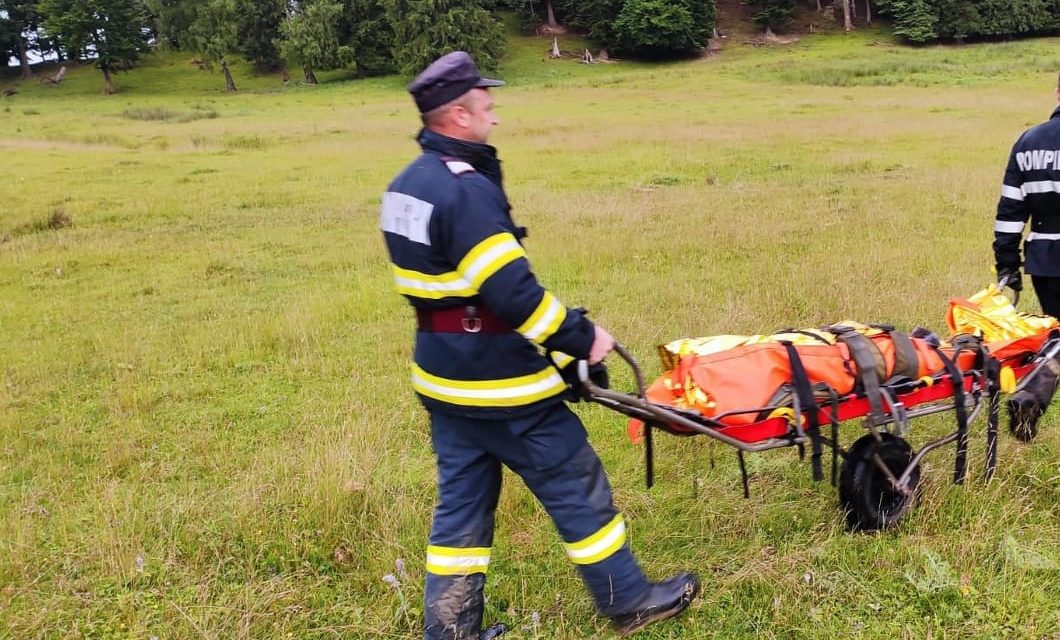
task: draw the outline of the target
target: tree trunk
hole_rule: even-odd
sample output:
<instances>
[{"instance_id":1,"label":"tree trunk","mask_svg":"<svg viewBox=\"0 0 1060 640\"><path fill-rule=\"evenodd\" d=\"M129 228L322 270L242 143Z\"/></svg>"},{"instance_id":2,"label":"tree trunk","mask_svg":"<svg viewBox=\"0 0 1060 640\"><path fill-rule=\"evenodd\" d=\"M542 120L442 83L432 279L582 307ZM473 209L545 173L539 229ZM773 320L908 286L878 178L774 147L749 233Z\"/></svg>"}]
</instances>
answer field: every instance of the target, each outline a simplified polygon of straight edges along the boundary
<instances>
[{"instance_id":1,"label":"tree trunk","mask_svg":"<svg viewBox=\"0 0 1060 640\"><path fill-rule=\"evenodd\" d=\"M865 4L866 24L871 25L872 23L872 16L871 11L870 0L865 0Z\"/></svg>"},{"instance_id":2,"label":"tree trunk","mask_svg":"<svg viewBox=\"0 0 1060 640\"><path fill-rule=\"evenodd\" d=\"M112 81L112 77L109 68L105 67L100 67L103 74L105 83L104 90L104 94L110 95L115 93L115 89Z\"/></svg>"},{"instance_id":3,"label":"tree trunk","mask_svg":"<svg viewBox=\"0 0 1060 640\"><path fill-rule=\"evenodd\" d=\"M824 12L821 4L821 0L816 0L816 9L818 13Z\"/></svg>"},{"instance_id":4,"label":"tree trunk","mask_svg":"<svg viewBox=\"0 0 1060 640\"><path fill-rule=\"evenodd\" d=\"M312 69L308 65L304 65L303 68L306 85L317 85L318 81Z\"/></svg>"},{"instance_id":5,"label":"tree trunk","mask_svg":"<svg viewBox=\"0 0 1060 640\"><path fill-rule=\"evenodd\" d=\"M851 10L851 16L853 20L857 20L856 4L856 0L848 0Z\"/></svg>"},{"instance_id":6,"label":"tree trunk","mask_svg":"<svg viewBox=\"0 0 1060 640\"><path fill-rule=\"evenodd\" d=\"M226 87L226 92L236 92L237 90L226 60L222 55L220 62L225 79Z\"/></svg>"},{"instance_id":7,"label":"tree trunk","mask_svg":"<svg viewBox=\"0 0 1060 640\"><path fill-rule=\"evenodd\" d=\"M32 75L32 70L29 64L27 50L25 42L20 33L17 39L18 45L18 51L21 70L21 80L29 79Z\"/></svg>"},{"instance_id":8,"label":"tree trunk","mask_svg":"<svg viewBox=\"0 0 1060 640\"><path fill-rule=\"evenodd\" d=\"M551 0L546 0L547 23L549 27L559 27L555 17L553 5Z\"/></svg>"},{"instance_id":9,"label":"tree trunk","mask_svg":"<svg viewBox=\"0 0 1060 640\"><path fill-rule=\"evenodd\" d=\"M848 32L853 30L853 26L851 18L850 4L850 0L838 0L842 5L843 12L844 18L844 31Z\"/></svg>"}]
</instances>

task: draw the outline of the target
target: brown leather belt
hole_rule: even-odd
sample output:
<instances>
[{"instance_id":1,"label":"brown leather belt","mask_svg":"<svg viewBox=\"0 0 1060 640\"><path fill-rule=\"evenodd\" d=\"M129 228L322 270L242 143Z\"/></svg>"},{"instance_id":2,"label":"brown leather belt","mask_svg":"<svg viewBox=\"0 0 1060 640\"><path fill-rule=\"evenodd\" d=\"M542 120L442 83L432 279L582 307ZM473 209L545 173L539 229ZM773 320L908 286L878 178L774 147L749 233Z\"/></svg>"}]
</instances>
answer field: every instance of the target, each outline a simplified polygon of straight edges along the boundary
<instances>
[{"instance_id":1,"label":"brown leather belt","mask_svg":"<svg viewBox=\"0 0 1060 640\"><path fill-rule=\"evenodd\" d=\"M512 328L486 307L462 306L438 310L416 309L418 329L422 331L444 333L504 333L511 332Z\"/></svg>"}]
</instances>

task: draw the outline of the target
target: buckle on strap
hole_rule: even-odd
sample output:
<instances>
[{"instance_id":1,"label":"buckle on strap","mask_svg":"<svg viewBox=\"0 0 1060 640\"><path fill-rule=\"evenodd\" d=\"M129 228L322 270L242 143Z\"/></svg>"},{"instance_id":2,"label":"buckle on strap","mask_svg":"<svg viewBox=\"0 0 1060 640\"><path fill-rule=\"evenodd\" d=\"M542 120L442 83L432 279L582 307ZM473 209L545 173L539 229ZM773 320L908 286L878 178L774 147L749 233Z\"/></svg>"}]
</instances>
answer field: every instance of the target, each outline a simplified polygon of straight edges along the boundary
<instances>
[{"instance_id":1,"label":"buckle on strap","mask_svg":"<svg viewBox=\"0 0 1060 640\"><path fill-rule=\"evenodd\" d=\"M482 331L483 325L483 321L478 315L478 309L474 306L467 306L465 309L465 314L461 321L461 326L465 332L474 334Z\"/></svg>"}]
</instances>

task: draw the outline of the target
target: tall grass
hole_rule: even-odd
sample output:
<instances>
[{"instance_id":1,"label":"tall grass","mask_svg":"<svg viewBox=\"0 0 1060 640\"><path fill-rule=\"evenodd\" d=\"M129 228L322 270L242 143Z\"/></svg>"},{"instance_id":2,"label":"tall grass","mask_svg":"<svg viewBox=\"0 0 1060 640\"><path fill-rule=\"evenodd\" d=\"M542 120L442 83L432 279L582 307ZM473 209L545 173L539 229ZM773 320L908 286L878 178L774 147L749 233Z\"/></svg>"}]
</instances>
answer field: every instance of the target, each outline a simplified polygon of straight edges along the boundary
<instances>
[{"instance_id":1,"label":"tall grass","mask_svg":"<svg viewBox=\"0 0 1060 640\"><path fill-rule=\"evenodd\" d=\"M217 79L172 55L120 76L121 95L102 97L92 69L74 69L62 87L24 87L0 118L4 176L0 184L0 336L0 638L415 638L420 614L422 560L434 494L434 467L424 415L408 389L411 315L392 288L376 221L380 191L415 152L416 117L400 77L279 90L278 78L248 78L240 95L224 96ZM501 73L511 84L496 92L502 126L495 131L517 220L530 226L528 249L538 274L568 305L584 304L657 374L653 346L681 336L764 331L851 319L942 329L947 298L971 293L990 281L992 213L1007 152L1017 133L1052 110L1050 40L926 50L878 45L880 33L805 39L788 48L730 47L714 59L655 66L548 61L544 39L517 39ZM832 488L814 483L791 451L750 457L752 499L743 501L732 453L700 439L660 439L656 488L643 490L641 451L625 442L621 418L597 406L579 406L632 527L632 543L652 577L688 567L702 573L706 592L687 617L647 632L644 637L1055 638L1059 623L1060 435L1052 412L1033 446L1003 439L999 475L989 484L950 485L951 451L928 457L920 504L897 530L873 536L845 533ZM487 617L511 623L514 639L607 637L545 514L518 480L508 476L499 511ZM920 421L912 435L918 444L953 427L943 416ZM217 112L224 116L182 122L125 115L144 113ZM49 212L62 209L76 225L39 229ZM972 473L982 470L982 427L975 426ZM616 386L629 388L630 374L615 366Z\"/></svg>"}]
</instances>

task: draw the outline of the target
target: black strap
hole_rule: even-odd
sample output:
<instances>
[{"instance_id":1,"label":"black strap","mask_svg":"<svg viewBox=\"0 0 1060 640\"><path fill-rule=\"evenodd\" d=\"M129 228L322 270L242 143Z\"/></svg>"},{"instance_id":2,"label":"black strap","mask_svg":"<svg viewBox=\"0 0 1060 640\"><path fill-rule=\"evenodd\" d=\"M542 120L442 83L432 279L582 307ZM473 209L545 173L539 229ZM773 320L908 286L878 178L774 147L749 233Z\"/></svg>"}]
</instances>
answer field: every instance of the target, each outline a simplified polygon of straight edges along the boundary
<instances>
[{"instance_id":1,"label":"black strap","mask_svg":"<svg viewBox=\"0 0 1060 640\"><path fill-rule=\"evenodd\" d=\"M963 374L953 359L947 356L937 345L933 347L943 364L953 383L954 391L955 408L957 423L957 449L954 476L954 484L961 484L965 478L968 439L967 434L968 418L967 407L965 403L965 394Z\"/></svg>"},{"instance_id":2,"label":"black strap","mask_svg":"<svg viewBox=\"0 0 1060 640\"><path fill-rule=\"evenodd\" d=\"M837 487L839 448L840 450L839 439L839 397L835 390L828 386L828 391L830 395L830 402L831 412L829 418L831 426L831 449L832 453L831 458L831 485Z\"/></svg>"},{"instance_id":3,"label":"black strap","mask_svg":"<svg viewBox=\"0 0 1060 640\"><path fill-rule=\"evenodd\" d=\"M913 380L917 379L920 369L919 360L916 349L911 339L907 334L898 331L890 330L889 335L895 348L895 362L893 370L891 373L892 378L898 376L903 376Z\"/></svg>"},{"instance_id":4,"label":"black strap","mask_svg":"<svg viewBox=\"0 0 1060 640\"><path fill-rule=\"evenodd\" d=\"M780 341L786 349L792 371L792 378L795 392L798 398L801 412L806 416L808 427L806 431L811 441L812 450L811 461L813 480L818 481L824 478L821 465L822 446L819 425L819 419L816 401L810 380L796 348L790 341ZM796 421L802 416L795 416Z\"/></svg>"},{"instance_id":5,"label":"black strap","mask_svg":"<svg viewBox=\"0 0 1060 640\"><path fill-rule=\"evenodd\" d=\"M848 327L840 326L833 326L828 329L837 335L838 340L846 344L856 365L858 376L862 389L870 404L871 416L874 422L881 423L884 419L883 405L881 397L880 386L881 382L877 367L879 352L869 338Z\"/></svg>"}]
</instances>

